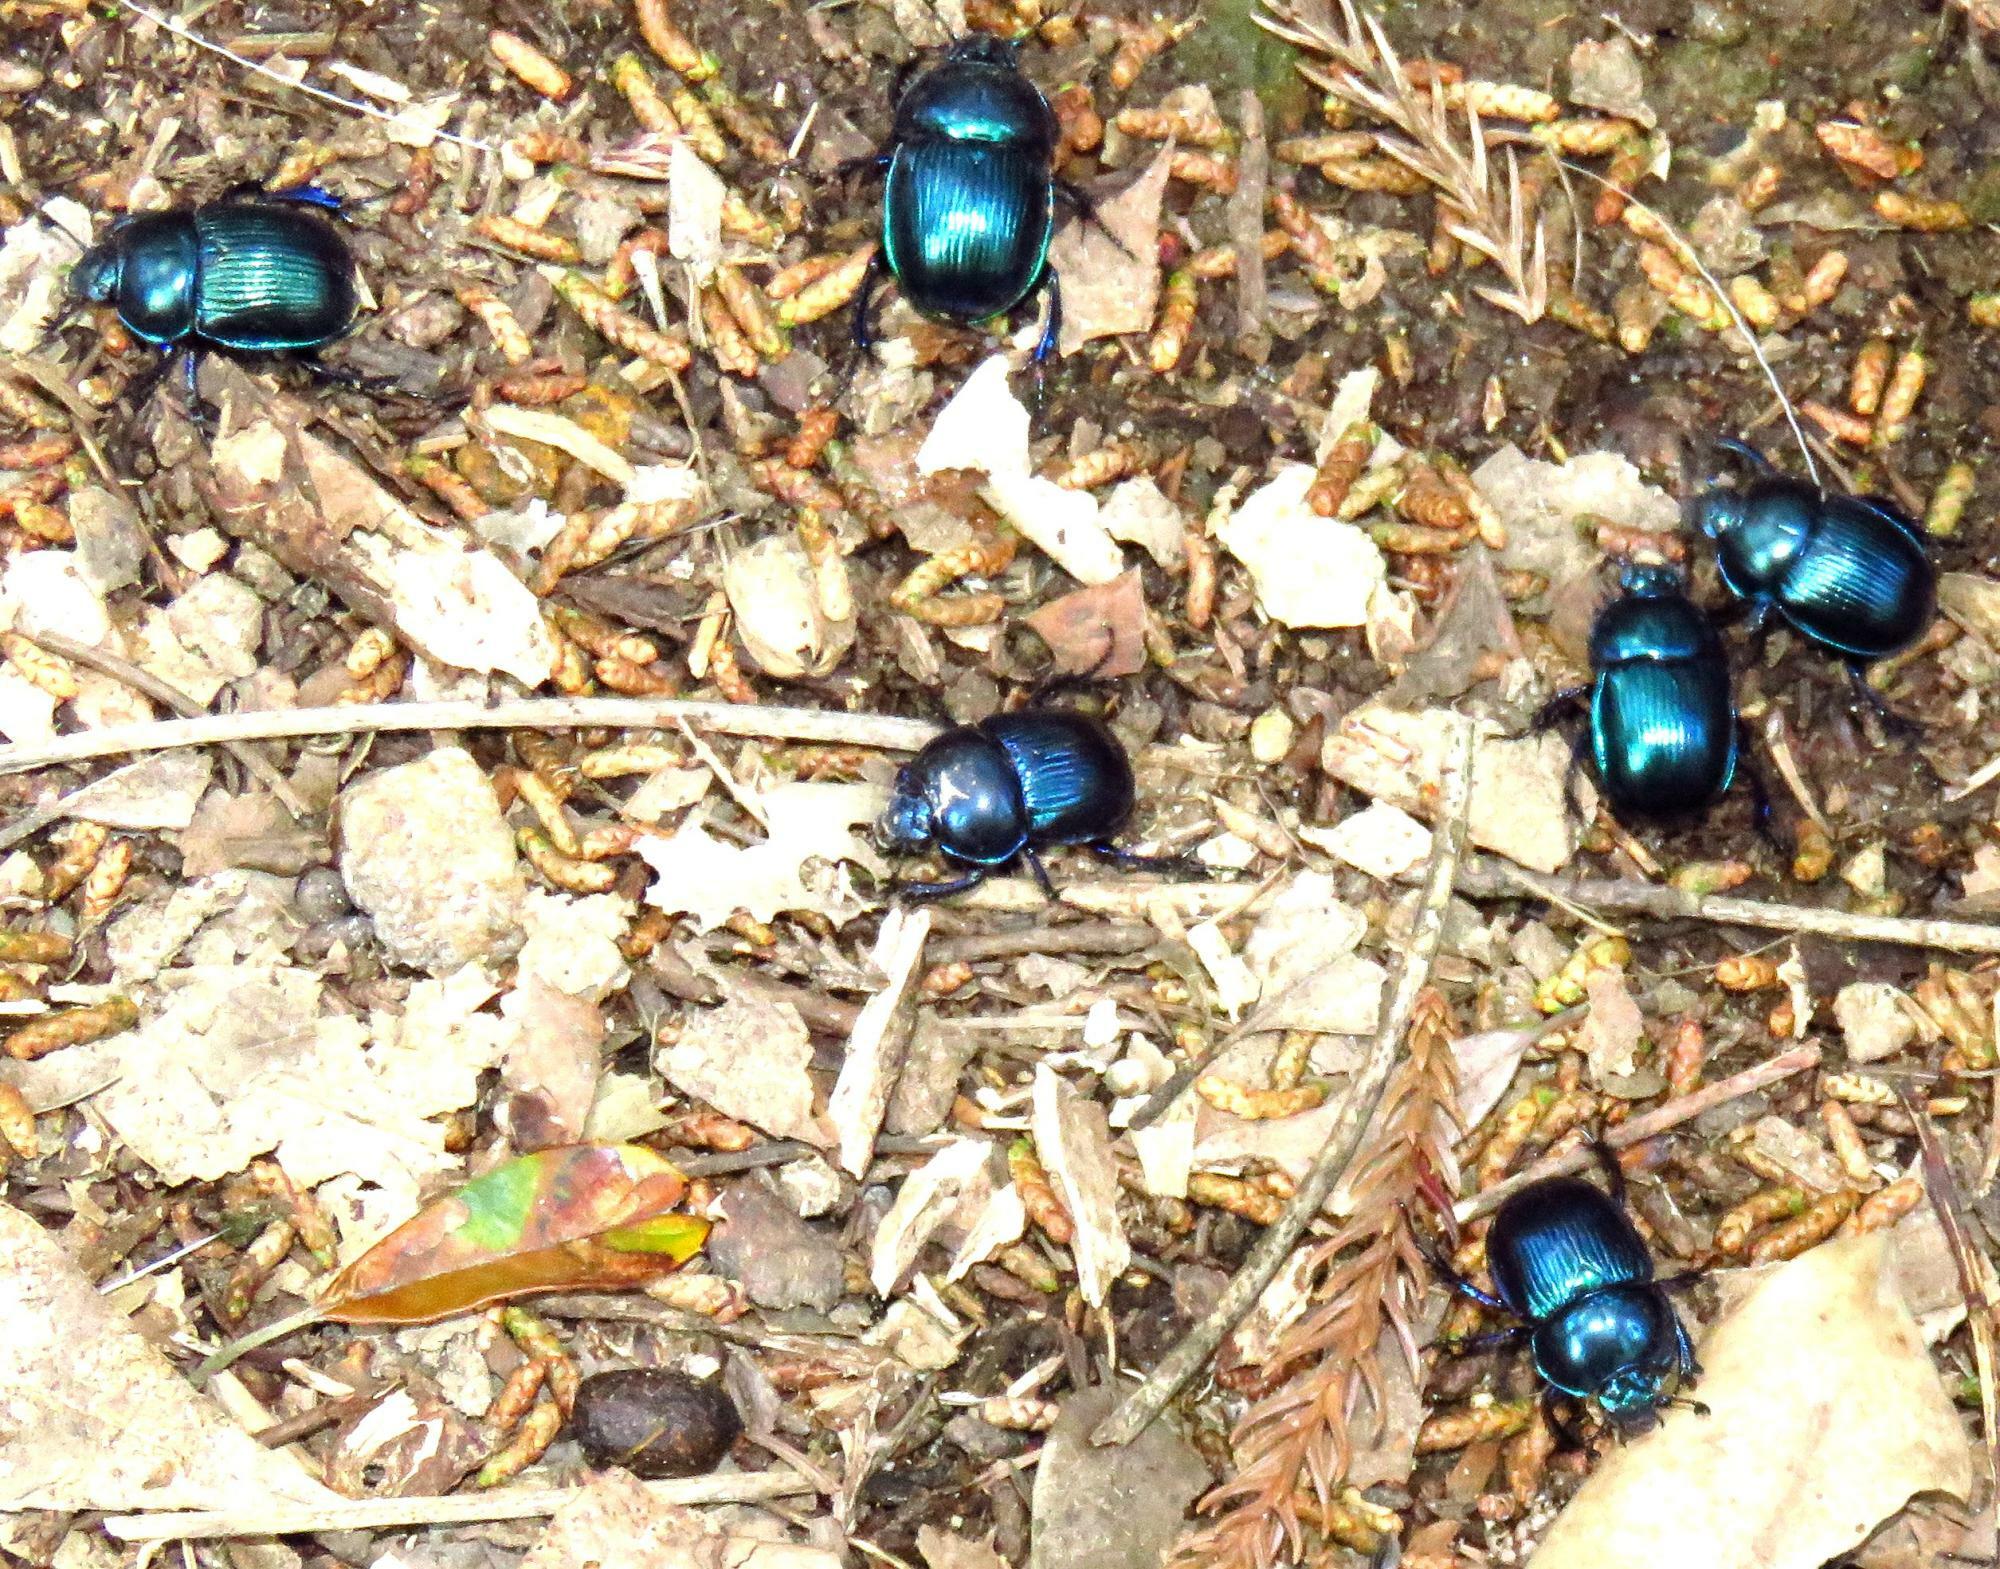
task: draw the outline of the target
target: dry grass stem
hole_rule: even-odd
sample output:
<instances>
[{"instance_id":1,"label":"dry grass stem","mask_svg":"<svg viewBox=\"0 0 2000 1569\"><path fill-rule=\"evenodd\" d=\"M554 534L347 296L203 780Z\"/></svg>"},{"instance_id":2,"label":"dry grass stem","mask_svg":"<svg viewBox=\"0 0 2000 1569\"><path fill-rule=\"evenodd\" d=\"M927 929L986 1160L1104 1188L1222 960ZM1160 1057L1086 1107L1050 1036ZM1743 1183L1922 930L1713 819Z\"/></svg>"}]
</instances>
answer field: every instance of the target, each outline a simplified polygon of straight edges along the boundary
<instances>
[{"instance_id":1,"label":"dry grass stem","mask_svg":"<svg viewBox=\"0 0 2000 1569\"><path fill-rule=\"evenodd\" d=\"M105 727L38 743L0 746L0 774L100 757L233 742L389 731L468 729L571 728L656 729L682 719L715 733L914 751L943 728L934 722L836 711L647 698L531 698L489 703L473 700L374 703L341 707L253 711Z\"/></svg>"},{"instance_id":2,"label":"dry grass stem","mask_svg":"<svg viewBox=\"0 0 2000 1569\"><path fill-rule=\"evenodd\" d=\"M510 1490L445 1496L339 1500L320 1505L275 1498L230 1510L158 1512L108 1517L101 1524L110 1536L126 1542L156 1543L166 1541L286 1535L335 1530L369 1530L549 1517L575 1496L578 1489L565 1487ZM680 1505L766 1501L813 1491L810 1482L788 1471L775 1471L656 1481L644 1485L661 1502Z\"/></svg>"}]
</instances>

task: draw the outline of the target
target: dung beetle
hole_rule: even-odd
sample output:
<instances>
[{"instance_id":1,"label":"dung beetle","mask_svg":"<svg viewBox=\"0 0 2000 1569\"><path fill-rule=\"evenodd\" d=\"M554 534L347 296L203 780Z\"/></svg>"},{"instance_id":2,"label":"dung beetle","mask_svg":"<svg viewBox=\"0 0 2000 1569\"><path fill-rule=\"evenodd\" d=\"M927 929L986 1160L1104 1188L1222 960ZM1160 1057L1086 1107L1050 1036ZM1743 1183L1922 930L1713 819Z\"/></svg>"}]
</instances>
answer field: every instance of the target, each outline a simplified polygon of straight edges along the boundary
<instances>
[{"instance_id":1,"label":"dung beetle","mask_svg":"<svg viewBox=\"0 0 2000 1569\"><path fill-rule=\"evenodd\" d=\"M967 324L1009 312L1045 286L1049 297L1048 318L1033 358L1040 363L1055 343L1062 325L1059 282L1048 261L1058 187L1053 171L1059 126L1044 96L1020 69L1015 44L978 33L953 42L937 62L920 71L897 96L891 138L874 157L860 162L885 173L881 246L871 259L854 311L854 342L863 352L872 344L871 305L884 269L894 276L909 302L927 316Z\"/></svg>"},{"instance_id":2,"label":"dung beetle","mask_svg":"<svg viewBox=\"0 0 2000 1569\"><path fill-rule=\"evenodd\" d=\"M1489 1308L1522 1322L1494 1339L1529 1344L1535 1369L1544 1383L1543 1408L1553 1430L1573 1448L1581 1444L1557 1408L1563 1402L1594 1401L1622 1435L1654 1426L1660 1406L1676 1402L1673 1389L1699 1373L1691 1341L1666 1292L1691 1277L1658 1278L1642 1239L1626 1213L1623 1173L1606 1145L1595 1146L1612 1186L1609 1193L1579 1178L1555 1177L1529 1185L1502 1203L1487 1234L1485 1247L1496 1294L1488 1294L1440 1265L1449 1283ZM1707 1407L1685 1401L1703 1415Z\"/></svg>"},{"instance_id":3,"label":"dung beetle","mask_svg":"<svg viewBox=\"0 0 2000 1569\"><path fill-rule=\"evenodd\" d=\"M1936 574L1918 528L1885 498L1832 494L1776 471L1761 454L1740 441L1725 439L1715 444L1751 470L1747 484L1708 488L1692 504L1693 523L1715 544L1721 577L1730 591L1748 604L1754 627L1761 630L1775 614L1809 639L1845 656L1851 669L1906 648L1924 632L1935 614Z\"/></svg>"},{"instance_id":4,"label":"dung beetle","mask_svg":"<svg viewBox=\"0 0 2000 1569\"><path fill-rule=\"evenodd\" d=\"M353 322L358 301L352 252L325 212L339 209L336 197L310 186L272 192L247 184L195 207L128 215L82 255L69 278L74 300L114 304L120 321L134 336L171 354L183 350L191 385L196 354L210 349L234 354L284 353L310 355L344 335Z\"/></svg>"},{"instance_id":5,"label":"dung beetle","mask_svg":"<svg viewBox=\"0 0 2000 1569\"><path fill-rule=\"evenodd\" d=\"M1072 709L1030 708L955 727L934 738L897 772L888 806L876 827L877 842L890 853L917 854L933 849L969 870L943 882L902 884L899 893L909 899L936 898L963 891L1018 859L1025 859L1046 894L1055 895L1037 851L1056 846L1081 844L1127 865L1181 872L1191 870L1183 859L1145 857L1110 844L1136 804L1133 770L1121 745L1100 720Z\"/></svg>"},{"instance_id":6,"label":"dung beetle","mask_svg":"<svg viewBox=\"0 0 2000 1569\"><path fill-rule=\"evenodd\" d=\"M1726 792L1738 768L1738 736L1729 665L1719 636L1707 616L1687 597L1680 573L1667 565L1634 563L1621 572L1621 593L1596 615L1588 644L1593 683L1560 693L1544 708L1538 724L1545 726L1560 712L1588 696L1587 744L1594 771L1616 817L1666 822L1698 815Z\"/></svg>"}]
</instances>

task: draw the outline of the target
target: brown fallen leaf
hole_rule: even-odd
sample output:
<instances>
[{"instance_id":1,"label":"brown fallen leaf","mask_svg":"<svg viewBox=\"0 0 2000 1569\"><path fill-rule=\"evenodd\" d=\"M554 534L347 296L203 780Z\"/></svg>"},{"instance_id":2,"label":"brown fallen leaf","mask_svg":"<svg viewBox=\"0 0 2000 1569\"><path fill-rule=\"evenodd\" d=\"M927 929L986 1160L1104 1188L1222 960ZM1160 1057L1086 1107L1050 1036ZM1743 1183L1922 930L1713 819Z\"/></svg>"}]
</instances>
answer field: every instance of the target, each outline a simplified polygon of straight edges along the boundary
<instances>
[{"instance_id":1,"label":"brown fallen leaf","mask_svg":"<svg viewBox=\"0 0 2000 1569\"><path fill-rule=\"evenodd\" d=\"M566 994L531 974L503 999L500 1010L513 1035L502 1069L503 1082L512 1093L503 1106L512 1146L524 1152L577 1142L581 1138L596 1096L605 1026L596 1002Z\"/></svg>"},{"instance_id":2,"label":"brown fallen leaf","mask_svg":"<svg viewBox=\"0 0 2000 1569\"><path fill-rule=\"evenodd\" d=\"M1108 583L1087 587L1055 599L1026 618L1028 626L1048 645L1057 674L1084 675L1106 680L1134 674L1145 668L1146 654L1143 639L1146 609L1140 574L1135 570L1122 573Z\"/></svg>"},{"instance_id":3,"label":"brown fallen leaf","mask_svg":"<svg viewBox=\"0 0 2000 1569\"><path fill-rule=\"evenodd\" d=\"M286 1455L263 1449L217 1406L199 1395L110 1299L97 1293L53 1234L16 1209L0 1204L0 1387L0 1511L230 1508L256 1499L322 1504L333 1496Z\"/></svg>"},{"instance_id":4,"label":"brown fallen leaf","mask_svg":"<svg viewBox=\"0 0 2000 1569\"><path fill-rule=\"evenodd\" d=\"M430 1203L335 1275L307 1309L244 1335L204 1363L197 1374L204 1378L249 1351L307 1325L327 1321L355 1324L427 1322L528 1293L553 1290L613 1290L639 1285L672 1271L700 1250L711 1223L677 1211L687 1184L673 1164L645 1146L627 1145L564 1145L507 1161Z\"/></svg>"},{"instance_id":5,"label":"brown fallen leaf","mask_svg":"<svg viewBox=\"0 0 2000 1569\"><path fill-rule=\"evenodd\" d=\"M1971 1447L1914 1322L1885 1266L1887 1241L1878 1233L1837 1240L1814 1249L1762 1277L1704 1340L1699 1353L1706 1370L1691 1391L1712 1410L1707 1418L1676 1410L1652 1434L1612 1452L1557 1520L1530 1562L1530 1569L1594 1569L1607 1564L1701 1565L1705 1569L1812 1569L1852 1548L1918 1492L1938 1491L1965 1498L1971 1486Z\"/></svg>"},{"instance_id":6,"label":"brown fallen leaf","mask_svg":"<svg viewBox=\"0 0 2000 1569\"><path fill-rule=\"evenodd\" d=\"M1170 169L1173 143L1168 141L1137 181L1114 197L1097 205L1097 222L1074 220L1057 232L1050 249L1050 266L1065 279L1063 290L1064 319L1059 344L1060 353L1069 355L1094 338L1148 330L1154 320L1160 284L1158 239L1161 205Z\"/></svg>"}]
</instances>

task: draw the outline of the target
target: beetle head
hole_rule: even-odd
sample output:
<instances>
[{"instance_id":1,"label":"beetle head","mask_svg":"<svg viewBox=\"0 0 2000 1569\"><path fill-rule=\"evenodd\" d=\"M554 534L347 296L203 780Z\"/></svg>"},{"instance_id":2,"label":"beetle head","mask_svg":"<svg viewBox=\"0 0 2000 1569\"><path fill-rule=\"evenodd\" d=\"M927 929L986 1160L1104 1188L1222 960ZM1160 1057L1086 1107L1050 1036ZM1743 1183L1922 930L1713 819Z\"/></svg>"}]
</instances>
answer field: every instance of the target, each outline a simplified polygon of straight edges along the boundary
<instances>
[{"instance_id":1,"label":"beetle head","mask_svg":"<svg viewBox=\"0 0 2000 1569\"><path fill-rule=\"evenodd\" d=\"M1719 540L1743 528L1749 519L1749 496L1745 490L1737 487L1717 485L1696 493L1687 500L1684 509L1686 523L1711 540Z\"/></svg>"},{"instance_id":2,"label":"beetle head","mask_svg":"<svg viewBox=\"0 0 2000 1569\"><path fill-rule=\"evenodd\" d=\"M875 826L874 837L879 848L891 854L917 854L928 848L935 838L935 819L932 804L918 769L905 766L896 776L888 806Z\"/></svg>"},{"instance_id":3,"label":"beetle head","mask_svg":"<svg viewBox=\"0 0 2000 1569\"><path fill-rule=\"evenodd\" d=\"M1678 569L1664 562L1633 561L1626 564L1620 574L1620 588L1626 596L1646 598L1679 597L1685 593L1685 581Z\"/></svg>"},{"instance_id":4,"label":"beetle head","mask_svg":"<svg viewBox=\"0 0 2000 1569\"><path fill-rule=\"evenodd\" d=\"M975 32L966 35L952 42L946 52L946 58L954 62L992 66L1009 70L1018 69L1019 46L1015 41L987 33Z\"/></svg>"},{"instance_id":5,"label":"beetle head","mask_svg":"<svg viewBox=\"0 0 2000 1569\"><path fill-rule=\"evenodd\" d=\"M88 248L73 266L69 278L69 290L74 299L101 303L114 299L121 281L124 261L122 247L111 239Z\"/></svg>"},{"instance_id":6,"label":"beetle head","mask_svg":"<svg viewBox=\"0 0 2000 1569\"><path fill-rule=\"evenodd\" d=\"M1623 1432L1628 1434L1647 1431L1658 1422L1658 1408L1667 1398L1667 1385L1670 1374L1658 1368L1639 1363L1621 1368L1610 1376L1596 1392L1596 1397L1606 1416Z\"/></svg>"}]
</instances>

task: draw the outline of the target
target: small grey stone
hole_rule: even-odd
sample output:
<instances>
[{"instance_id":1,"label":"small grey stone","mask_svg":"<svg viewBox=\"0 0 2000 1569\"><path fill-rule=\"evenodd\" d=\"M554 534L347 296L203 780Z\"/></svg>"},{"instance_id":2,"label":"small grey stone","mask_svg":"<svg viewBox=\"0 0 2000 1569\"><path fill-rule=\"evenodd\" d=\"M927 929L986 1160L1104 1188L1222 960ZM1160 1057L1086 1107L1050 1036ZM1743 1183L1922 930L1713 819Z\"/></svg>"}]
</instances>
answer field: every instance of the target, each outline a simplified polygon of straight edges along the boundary
<instances>
[{"instance_id":1,"label":"small grey stone","mask_svg":"<svg viewBox=\"0 0 2000 1569\"><path fill-rule=\"evenodd\" d=\"M370 915L386 953L397 963L441 976L472 962L502 959L514 952L524 938L519 918L526 887L512 834L502 816L491 783L469 754L457 747L442 747L415 761L367 775L344 791L339 803L341 878L353 903Z\"/></svg>"},{"instance_id":2,"label":"small grey stone","mask_svg":"<svg viewBox=\"0 0 2000 1569\"><path fill-rule=\"evenodd\" d=\"M352 906L340 876L331 867L317 866L305 871L299 878L293 902L298 916L308 924L330 921L349 912Z\"/></svg>"},{"instance_id":3,"label":"small grey stone","mask_svg":"<svg viewBox=\"0 0 2000 1569\"><path fill-rule=\"evenodd\" d=\"M1166 1419L1155 1421L1129 1445L1098 1448L1089 1442L1090 1431L1113 1409L1121 1390L1101 1387L1080 1392L1067 1399L1042 1451L1033 1493L1033 1540L1029 1569L1158 1569L1185 1526L1186 1508L1212 1481L1206 1464Z\"/></svg>"},{"instance_id":4,"label":"small grey stone","mask_svg":"<svg viewBox=\"0 0 2000 1569\"><path fill-rule=\"evenodd\" d=\"M753 1302L772 1311L804 1306L826 1311L839 1301L845 1288L842 1252L833 1238L802 1221L765 1174L759 1173L734 1182L724 1190L717 1204L724 1221L708 1238L706 1252L717 1271L740 1282Z\"/></svg>"}]
</instances>

